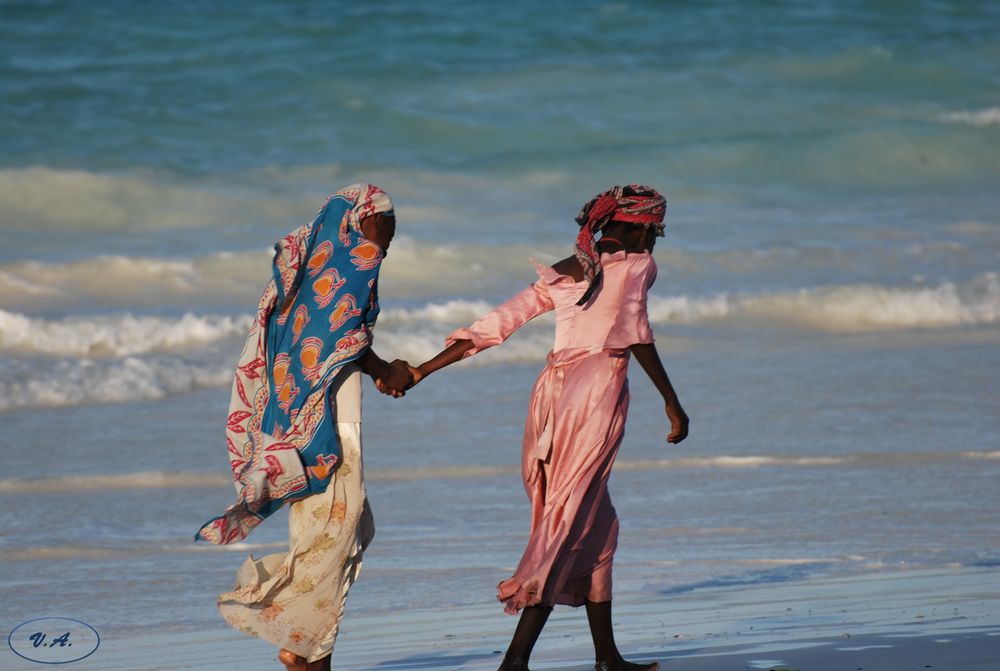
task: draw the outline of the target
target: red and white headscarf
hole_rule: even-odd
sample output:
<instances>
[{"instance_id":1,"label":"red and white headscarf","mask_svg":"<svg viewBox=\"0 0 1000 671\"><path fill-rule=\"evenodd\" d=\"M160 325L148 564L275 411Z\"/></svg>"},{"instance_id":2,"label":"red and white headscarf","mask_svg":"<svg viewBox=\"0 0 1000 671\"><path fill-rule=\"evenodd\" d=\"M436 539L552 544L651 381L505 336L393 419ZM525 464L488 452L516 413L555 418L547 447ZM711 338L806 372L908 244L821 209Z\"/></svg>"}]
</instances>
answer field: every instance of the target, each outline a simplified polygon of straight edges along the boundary
<instances>
[{"instance_id":1,"label":"red and white headscarf","mask_svg":"<svg viewBox=\"0 0 1000 671\"><path fill-rule=\"evenodd\" d=\"M664 236L665 197L651 187L638 184L616 186L596 196L585 204L575 219L581 227L575 246L575 254L583 269L585 279L591 283L578 304L585 304L598 285L601 273L600 255L596 246L596 234L612 221L629 223L654 228L657 236Z\"/></svg>"},{"instance_id":2,"label":"red and white headscarf","mask_svg":"<svg viewBox=\"0 0 1000 671\"><path fill-rule=\"evenodd\" d=\"M395 217L393 204L388 195L376 185L363 183L357 183L341 189L329 197L328 201L335 196L341 196L356 203L347 215L350 226L357 232L361 233L361 222L367 217L374 214L383 214L389 217Z\"/></svg>"}]
</instances>

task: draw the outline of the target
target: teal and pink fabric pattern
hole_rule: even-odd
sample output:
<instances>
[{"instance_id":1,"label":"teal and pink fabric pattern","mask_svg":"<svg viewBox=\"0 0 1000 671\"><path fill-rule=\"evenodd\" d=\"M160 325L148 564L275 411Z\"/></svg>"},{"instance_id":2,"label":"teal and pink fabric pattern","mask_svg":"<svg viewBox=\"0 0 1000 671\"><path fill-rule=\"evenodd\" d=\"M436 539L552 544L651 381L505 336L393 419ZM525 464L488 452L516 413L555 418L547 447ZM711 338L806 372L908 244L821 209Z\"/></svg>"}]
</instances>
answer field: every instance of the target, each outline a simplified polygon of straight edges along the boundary
<instances>
[{"instance_id":1,"label":"teal and pink fabric pattern","mask_svg":"<svg viewBox=\"0 0 1000 671\"><path fill-rule=\"evenodd\" d=\"M375 185L361 184L344 188L329 197L312 222L290 233L276 244L272 279L265 289L236 370L226 430L228 452L238 498L223 514L205 523L194 537L222 545L242 540L268 516L287 503L325 490L341 458L330 384L344 365L361 357L371 345L378 311L377 279L384 250L361 235L361 220L378 212L392 216L394 207L386 194Z\"/></svg>"}]
</instances>

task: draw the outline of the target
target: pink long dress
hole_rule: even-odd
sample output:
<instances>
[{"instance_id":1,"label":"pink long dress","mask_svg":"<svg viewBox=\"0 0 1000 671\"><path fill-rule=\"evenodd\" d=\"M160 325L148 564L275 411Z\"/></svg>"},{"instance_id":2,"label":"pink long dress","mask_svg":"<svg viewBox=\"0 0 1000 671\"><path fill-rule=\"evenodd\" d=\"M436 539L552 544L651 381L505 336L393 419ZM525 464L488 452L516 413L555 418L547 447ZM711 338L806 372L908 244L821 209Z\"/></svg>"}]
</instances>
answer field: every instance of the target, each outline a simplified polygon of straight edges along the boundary
<instances>
[{"instance_id":1,"label":"pink long dress","mask_svg":"<svg viewBox=\"0 0 1000 671\"><path fill-rule=\"evenodd\" d=\"M623 437L628 404L627 369L630 345L654 342L646 310L646 295L657 274L651 253L602 254L603 281L586 305L576 305L588 285L537 264L539 280L466 328L456 330L446 341L471 340L474 346L467 356L501 343L528 320L555 309L556 325L554 346L531 394L523 441L522 470L525 488L532 505L531 529L527 547L513 576L498 585L498 597L509 614L534 604L582 606L585 601L599 602L611 600L613 556L617 546L618 520L607 489L611 469Z\"/></svg>"}]
</instances>

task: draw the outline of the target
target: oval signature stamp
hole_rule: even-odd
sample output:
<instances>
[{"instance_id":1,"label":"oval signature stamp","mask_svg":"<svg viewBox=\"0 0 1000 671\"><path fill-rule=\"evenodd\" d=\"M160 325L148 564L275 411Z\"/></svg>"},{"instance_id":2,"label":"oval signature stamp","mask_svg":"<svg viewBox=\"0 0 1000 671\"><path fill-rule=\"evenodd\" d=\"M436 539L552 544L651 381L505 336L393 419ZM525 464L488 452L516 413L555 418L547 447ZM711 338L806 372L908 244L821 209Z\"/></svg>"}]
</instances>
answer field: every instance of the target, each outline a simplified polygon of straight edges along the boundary
<instances>
[{"instance_id":1,"label":"oval signature stamp","mask_svg":"<svg viewBox=\"0 0 1000 671\"><path fill-rule=\"evenodd\" d=\"M79 661L93 654L100 646L100 637L96 629L81 621L69 618L46 617L30 620L19 625L12 630L8 638L8 644L12 651L19 656L30 661L46 664L61 664Z\"/></svg>"}]
</instances>

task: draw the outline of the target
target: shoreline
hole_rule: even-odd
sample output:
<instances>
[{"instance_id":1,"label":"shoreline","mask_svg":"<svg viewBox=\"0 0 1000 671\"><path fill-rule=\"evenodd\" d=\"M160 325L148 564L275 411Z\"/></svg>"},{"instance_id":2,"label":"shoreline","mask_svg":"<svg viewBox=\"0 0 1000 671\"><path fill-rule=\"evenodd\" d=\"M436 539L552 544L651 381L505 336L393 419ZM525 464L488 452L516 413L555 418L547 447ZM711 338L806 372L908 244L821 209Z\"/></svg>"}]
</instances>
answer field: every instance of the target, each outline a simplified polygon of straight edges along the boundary
<instances>
[{"instance_id":1,"label":"shoreline","mask_svg":"<svg viewBox=\"0 0 1000 671\"><path fill-rule=\"evenodd\" d=\"M1000 566L886 572L851 576L823 577L757 585L701 588L677 595L623 595L615 603L616 638L624 655L635 661L658 659L669 671L702 671L725 669L797 669L801 671L913 669L992 671L1000 657ZM472 671L496 669L516 620L503 614L495 603L449 608L424 608L388 613L366 613L361 601L349 602L332 668L386 671L466 669ZM274 647L222 626L218 629L134 635L102 631L102 647L90 658L65 666L72 670L136 671L211 670L238 668L248 671L281 670ZM531 667L538 671L563 671L592 668L592 652L585 616L578 609L556 608L534 651ZM38 664L21 659L6 648L0 667L14 671L39 668Z\"/></svg>"}]
</instances>

